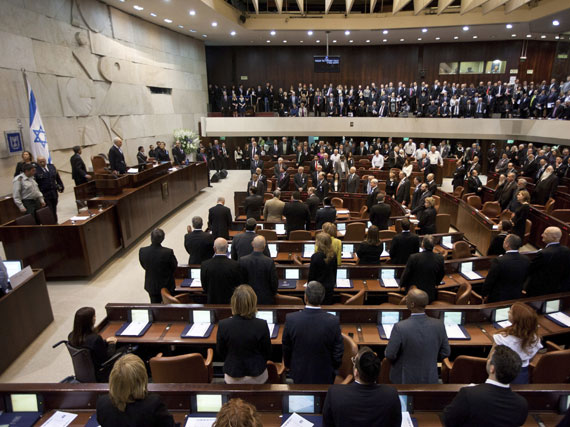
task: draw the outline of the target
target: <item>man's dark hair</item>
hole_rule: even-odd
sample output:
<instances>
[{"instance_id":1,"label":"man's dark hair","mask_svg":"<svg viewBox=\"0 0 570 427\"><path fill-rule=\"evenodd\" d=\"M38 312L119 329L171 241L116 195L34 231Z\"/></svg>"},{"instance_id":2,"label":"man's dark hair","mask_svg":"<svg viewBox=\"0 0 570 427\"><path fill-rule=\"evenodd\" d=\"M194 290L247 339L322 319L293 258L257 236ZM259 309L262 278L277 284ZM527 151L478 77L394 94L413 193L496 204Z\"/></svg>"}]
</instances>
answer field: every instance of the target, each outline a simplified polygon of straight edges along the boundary
<instances>
[{"instance_id":1,"label":"man's dark hair","mask_svg":"<svg viewBox=\"0 0 570 427\"><path fill-rule=\"evenodd\" d=\"M422 242L422 247L427 251L433 251L434 245L434 240L432 236L431 235L427 235L423 237Z\"/></svg>"},{"instance_id":2,"label":"man's dark hair","mask_svg":"<svg viewBox=\"0 0 570 427\"><path fill-rule=\"evenodd\" d=\"M257 223L255 219L253 218L248 218L246 222L246 224L245 229L248 231L252 231L256 229Z\"/></svg>"},{"instance_id":3,"label":"man's dark hair","mask_svg":"<svg viewBox=\"0 0 570 427\"><path fill-rule=\"evenodd\" d=\"M203 226L203 221L201 217L199 216L194 216L192 219L192 225L193 229L201 229Z\"/></svg>"},{"instance_id":4,"label":"man's dark hair","mask_svg":"<svg viewBox=\"0 0 570 427\"><path fill-rule=\"evenodd\" d=\"M509 220L503 220L502 222L501 220L501 225L502 231L507 232L511 231L513 226L512 222Z\"/></svg>"},{"instance_id":5,"label":"man's dark hair","mask_svg":"<svg viewBox=\"0 0 570 427\"><path fill-rule=\"evenodd\" d=\"M362 382L369 384L375 383L378 377L380 371L381 363L380 359L378 357L369 347L365 346L360 349L358 353L360 354L355 365L359 375Z\"/></svg>"},{"instance_id":6,"label":"man's dark hair","mask_svg":"<svg viewBox=\"0 0 570 427\"><path fill-rule=\"evenodd\" d=\"M257 187L251 186L250 189L250 191L252 195L256 195L257 193Z\"/></svg>"},{"instance_id":7,"label":"man's dark hair","mask_svg":"<svg viewBox=\"0 0 570 427\"><path fill-rule=\"evenodd\" d=\"M521 247L522 243L522 241L520 237L514 234L508 234L505 238L505 240L511 250L517 250Z\"/></svg>"},{"instance_id":8,"label":"man's dark hair","mask_svg":"<svg viewBox=\"0 0 570 427\"><path fill-rule=\"evenodd\" d=\"M35 168L36 168L35 164L33 163L27 163L22 166L23 173L24 172L26 172Z\"/></svg>"},{"instance_id":9,"label":"man's dark hair","mask_svg":"<svg viewBox=\"0 0 570 427\"><path fill-rule=\"evenodd\" d=\"M151 233L151 243L154 245L158 245L162 243L165 237L165 233L162 229L156 228Z\"/></svg>"},{"instance_id":10,"label":"man's dark hair","mask_svg":"<svg viewBox=\"0 0 570 427\"><path fill-rule=\"evenodd\" d=\"M325 197L323 201L323 202L325 206L330 206L332 202L332 199L329 197Z\"/></svg>"},{"instance_id":11,"label":"man's dark hair","mask_svg":"<svg viewBox=\"0 0 570 427\"><path fill-rule=\"evenodd\" d=\"M73 151L75 154L79 153L80 150L81 152L81 147L77 145L73 147Z\"/></svg>"},{"instance_id":12,"label":"man's dark hair","mask_svg":"<svg viewBox=\"0 0 570 427\"><path fill-rule=\"evenodd\" d=\"M320 282L312 281L307 284L307 286L305 290L305 294L307 301L310 305L317 306L321 304L324 299L325 295L325 290L323 286Z\"/></svg>"},{"instance_id":13,"label":"man's dark hair","mask_svg":"<svg viewBox=\"0 0 570 427\"><path fill-rule=\"evenodd\" d=\"M292 194L292 198L295 200L299 200L301 199L301 195L299 191L293 191Z\"/></svg>"},{"instance_id":14,"label":"man's dark hair","mask_svg":"<svg viewBox=\"0 0 570 427\"><path fill-rule=\"evenodd\" d=\"M383 202L385 197L385 193L383 192L379 192L376 197L378 203L379 202Z\"/></svg>"},{"instance_id":15,"label":"man's dark hair","mask_svg":"<svg viewBox=\"0 0 570 427\"><path fill-rule=\"evenodd\" d=\"M405 218L401 220L401 224L402 230L409 231L411 226L410 222L408 218Z\"/></svg>"},{"instance_id":16,"label":"man's dark hair","mask_svg":"<svg viewBox=\"0 0 570 427\"><path fill-rule=\"evenodd\" d=\"M520 371L522 364L521 358L515 351L504 345L498 345L494 347L494 352L489 363L495 367L495 376L500 383L509 384L516 378Z\"/></svg>"},{"instance_id":17,"label":"man's dark hair","mask_svg":"<svg viewBox=\"0 0 570 427\"><path fill-rule=\"evenodd\" d=\"M139 153L144 147L143 146L139 146L138 149Z\"/></svg>"}]
</instances>

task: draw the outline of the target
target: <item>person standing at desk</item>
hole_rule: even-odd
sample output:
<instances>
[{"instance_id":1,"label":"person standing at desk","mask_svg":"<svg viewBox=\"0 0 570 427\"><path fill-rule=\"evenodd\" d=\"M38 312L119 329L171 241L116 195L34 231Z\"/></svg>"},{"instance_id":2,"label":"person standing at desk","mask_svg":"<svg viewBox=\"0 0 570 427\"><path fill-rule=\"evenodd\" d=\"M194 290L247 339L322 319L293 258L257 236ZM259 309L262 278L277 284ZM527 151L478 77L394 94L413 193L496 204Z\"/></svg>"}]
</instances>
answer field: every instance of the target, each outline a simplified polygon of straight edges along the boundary
<instances>
[{"instance_id":1,"label":"person standing at desk","mask_svg":"<svg viewBox=\"0 0 570 427\"><path fill-rule=\"evenodd\" d=\"M391 208L389 204L385 203L385 193L381 192L377 194L375 202L373 206L368 209L370 214L369 218L371 223L376 226L380 230L387 230L388 228L389 219L391 214Z\"/></svg>"},{"instance_id":2,"label":"person standing at desk","mask_svg":"<svg viewBox=\"0 0 570 427\"><path fill-rule=\"evenodd\" d=\"M175 145L172 149L173 157L174 161L174 165L181 165L185 164L186 159L186 155L182 149L180 141L176 141Z\"/></svg>"},{"instance_id":3,"label":"person standing at desk","mask_svg":"<svg viewBox=\"0 0 570 427\"><path fill-rule=\"evenodd\" d=\"M250 254L240 258L239 263L242 275L242 283L248 284L255 290L259 304L274 304L274 299L278 286L278 280L274 261L263 253L266 247L266 239L262 236L257 236L252 240L253 252Z\"/></svg>"},{"instance_id":4,"label":"person standing at desk","mask_svg":"<svg viewBox=\"0 0 570 427\"><path fill-rule=\"evenodd\" d=\"M189 259L188 264L201 264L205 261L212 258L214 254L214 237L208 232L202 231L203 221L201 217L196 216L192 218L192 227L188 226L187 229L188 233L184 236L184 246L189 255Z\"/></svg>"},{"instance_id":5,"label":"person standing at desk","mask_svg":"<svg viewBox=\"0 0 570 427\"><path fill-rule=\"evenodd\" d=\"M319 232L315 239L315 252L311 257L308 277L308 281L318 281L324 288L326 293L322 304L329 305L334 303L333 297L336 281L338 262L337 255L332 246L332 239L330 235L325 232Z\"/></svg>"},{"instance_id":6,"label":"person standing at desk","mask_svg":"<svg viewBox=\"0 0 570 427\"><path fill-rule=\"evenodd\" d=\"M225 207L225 197L218 197L216 206L209 209L208 222L208 226L214 238L221 237L229 240L229 231L232 221L231 212L229 208Z\"/></svg>"},{"instance_id":7,"label":"person standing at desk","mask_svg":"<svg viewBox=\"0 0 570 427\"><path fill-rule=\"evenodd\" d=\"M422 242L423 252L417 253L410 256L401 277L401 286L408 290L414 286L426 292L430 303L436 299L437 292L436 288L441 282L444 276L444 259L442 255L433 252L434 244L434 240L431 234L423 237Z\"/></svg>"},{"instance_id":8,"label":"person standing at desk","mask_svg":"<svg viewBox=\"0 0 570 427\"><path fill-rule=\"evenodd\" d=\"M24 214L30 214L35 217L35 212L41 207L47 206L46 205L44 198L34 177L36 169L35 164L26 163L23 167L23 172L13 179L13 199L20 212Z\"/></svg>"},{"instance_id":9,"label":"person standing at desk","mask_svg":"<svg viewBox=\"0 0 570 427\"><path fill-rule=\"evenodd\" d=\"M46 203L53 213L56 224L58 220L57 213L58 193L63 193L64 189L64 186L57 170L53 164L47 164L46 158L40 156L38 159L37 166L35 174L35 178L39 188L43 195Z\"/></svg>"},{"instance_id":10,"label":"person standing at desk","mask_svg":"<svg viewBox=\"0 0 570 427\"><path fill-rule=\"evenodd\" d=\"M139 165L143 165L147 163L147 157L144 153L144 148L143 146L139 146L138 148L137 157L137 161ZM150 151L149 154L150 156Z\"/></svg>"},{"instance_id":11,"label":"person standing at desk","mask_svg":"<svg viewBox=\"0 0 570 427\"><path fill-rule=\"evenodd\" d=\"M91 179L91 175L87 174L86 166L81 157L82 151L81 146L73 146L74 155L70 158L70 162L72 171L72 178L77 186L87 182Z\"/></svg>"},{"instance_id":12,"label":"person standing at desk","mask_svg":"<svg viewBox=\"0 0 570 427\"><path fill-rule=\"evenodd\" d=\"M145 271L145 289L149 294L151 303L162 303L161 289L166 288L171 294L174 293L175 287L174 273L178 264L176 258L172 249L163 247L161 244L165 237L165 232L158 228L151 231L151 246L140 248L139 255L139 260L141 265Z\"/></svg>"},{"instance_id":13,"label":"person standing at desk","mask_svg":"<svg viewBox=\"0 0 570 427\"><path fill-rule=\"evenodd\" d=\"M389 251L391 264L406 264L410 256L411 255L419 252L420 243L420 239L416 234L412 234L410 231L411 224L408 218L401 219L402 232L393 237Z\"/></svg>"},{"instance_id":14,"label":"person standing at desk","mask_svg":"<svg viewBox=\"0 0 570 427\"><path fill-rule=\"evenodd\" d=\"M229 303L235 288L239 286L241 282L241 274L239 265L237 261L227 258L227 254L228 244L225 238L217 238L214 242L215 255L202 263L200 275L203 290L207 293L207 304L227 304Z\"/></svg>"},{"instance_id":15,"label":"person standing at desk","mask_svg":"<svg viewBox=\"0 0 570 427\"><path fill-rule=\"evenodd\" d=\"M113 145L109 151L108 155L110 167L111 171L116 174L124 174L127 172L127 168L124 156L121 148L123 143L122 139L116 136L113 140Z\"/></svg>"}]
</instances>

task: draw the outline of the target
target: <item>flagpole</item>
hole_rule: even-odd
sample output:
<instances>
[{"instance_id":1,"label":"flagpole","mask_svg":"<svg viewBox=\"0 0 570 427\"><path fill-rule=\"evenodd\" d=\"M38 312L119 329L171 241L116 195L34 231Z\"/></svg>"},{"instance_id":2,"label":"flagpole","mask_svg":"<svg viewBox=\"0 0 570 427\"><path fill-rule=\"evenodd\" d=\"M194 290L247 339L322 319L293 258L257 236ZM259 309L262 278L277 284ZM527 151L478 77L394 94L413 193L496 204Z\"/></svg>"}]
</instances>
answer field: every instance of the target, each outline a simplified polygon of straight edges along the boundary
<instances>
[{"instance_id":1,"label":"flagpole","mask_svg":"<svg viewBox=\"0 0 570 427\"><path fill-rule=\"evenodd\" d=\"M23 75L24 83L26 94L26 99L28 106L28 112L29 110L29 100L30 96L29 91L29 85L27 79L26 71L25 68L21 68L21 71ZM26 149L25 144L25 140L23 137L23 133L21 128L20 131L22 142L22 148L24 152ZM30 118L28 121L29 122Z\"/></svg>"}]
</instances>

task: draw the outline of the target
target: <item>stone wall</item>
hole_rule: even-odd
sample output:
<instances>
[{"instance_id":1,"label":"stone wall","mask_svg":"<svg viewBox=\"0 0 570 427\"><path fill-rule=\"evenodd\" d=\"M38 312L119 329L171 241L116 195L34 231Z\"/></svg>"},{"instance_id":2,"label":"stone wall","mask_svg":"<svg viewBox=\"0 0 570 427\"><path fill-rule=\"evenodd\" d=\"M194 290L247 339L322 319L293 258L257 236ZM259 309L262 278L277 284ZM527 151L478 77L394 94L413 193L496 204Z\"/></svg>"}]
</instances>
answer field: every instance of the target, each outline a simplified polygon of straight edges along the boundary
<instances>
[{"instance_id":1,"label":"stone wall","mask_svg":"<svg viewBox=\"0 0 570 427\"><path fill-rule=\"evenodd\" d=\"M142 20L95 0L0 0L0 133L0 196L11 192L11 180L18 157L9 157L3 132L18 129L18 119L21 123L25 147L30 148L28 125L29 119L26 89L21 69L26 69L28 79L34 91L43 121L54 164L62 173L68 191L72 191L69 160L74 145L83 146L83 157L89 168L91 155L108 152L115 135L124 138L123 150L128 164L136 163L137 146L142 145L148 150L148 145L162 139L170 147L174 128L187 128L197 131L199 119L207 113L207 87L205 51L203 42ZM151 94L149 86L171 89L171 94Z\"/></svg>"}]
</instances>

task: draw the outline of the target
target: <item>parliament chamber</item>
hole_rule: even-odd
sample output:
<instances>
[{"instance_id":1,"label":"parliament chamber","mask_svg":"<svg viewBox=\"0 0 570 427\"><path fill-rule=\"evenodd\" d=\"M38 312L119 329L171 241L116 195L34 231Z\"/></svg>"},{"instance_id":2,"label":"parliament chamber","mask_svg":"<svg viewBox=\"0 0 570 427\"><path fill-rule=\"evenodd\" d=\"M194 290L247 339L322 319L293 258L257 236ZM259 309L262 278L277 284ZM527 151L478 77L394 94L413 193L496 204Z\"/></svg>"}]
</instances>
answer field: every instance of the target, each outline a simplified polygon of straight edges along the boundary
<instances>
[{"instance_id":1,"label":"parliament chamber","mask_svg":"<svg viewBox=\"0 0 570 427\"><path fill-rule=\"evenodd\" d=\"M7 102L0 112L6 143L0 147L0 176L6 196L0 197L0 346L0 425L29 426L322 426L570 426L570 6L557 0L326 1L50 0L43 2L0 0L4 21L0 86Z\"/></svg>"}]
</instances>

